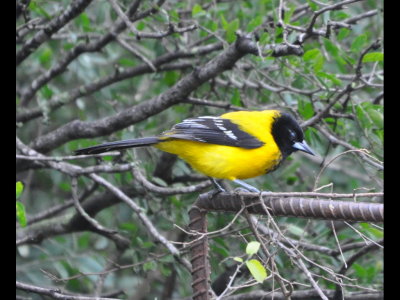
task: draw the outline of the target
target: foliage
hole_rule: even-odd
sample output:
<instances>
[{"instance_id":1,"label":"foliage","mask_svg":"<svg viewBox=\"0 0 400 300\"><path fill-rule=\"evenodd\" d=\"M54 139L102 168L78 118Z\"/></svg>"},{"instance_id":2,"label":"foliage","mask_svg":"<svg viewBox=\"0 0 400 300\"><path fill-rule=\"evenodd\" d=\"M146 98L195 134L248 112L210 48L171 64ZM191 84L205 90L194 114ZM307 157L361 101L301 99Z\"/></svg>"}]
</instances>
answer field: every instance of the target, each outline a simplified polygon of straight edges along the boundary
<instances>
[{"instance_id":1,"label":"foliage","mask_svg":"<svg viewBox=\"0 0 400 300\"><path fill-rule=\"evenodd\" d=\"M122 21L117 8L126 14L136 1L93 1L36 47L24 47L75 1L19 1L22 11L17 17L17 54L29 48L31 52L17 64L17 136L26 145L46 156L54 158L51 165L44 160L17 159L17 178L24 183L24 188L17 182L17 280L42 287L61 287L67 293L107 295L116 291L115 298L160 299L189 297L192 293L190 273L164 246L150 235L139 214L86 174L78 176L76 196L91 217L106 228L117 230L117 234L98 233L75 209L71 176L56 163L67 162L84 168L105 166L111 169L134 161L144 177L158 187L184 187L206 181L181 160L175 161L152 148L128 151L121 156L65 160L74 150L106 141L156 135L189 116L218 115L230 110L278 108L290 112L304 124L306 142L320 155L316 158L294 153L275 172L246 181L260 189L285 192L310 191L349 193L363 191L382 192L383 128L383 98L382 3L373 1L356 1L318 14L313 25L309 28L315 13L338 1L280 1L276 0L245 1L141 1L129 24L119 31ZM295 243L322 290L335 290L339 280L344 292L383 291L382 251L368 252L360 256L338 279L333 275L368 241L378 242L383 236L381 225L363 223L343 226L343 222L335 222L287 217L273 217L284 237ZM187 212L201 191L165 195L146 190L130 168L122 171L95 172L100 176L123 191L136 203L158 231L169 241L188 242L187 235L179 228L187 228L189 221ZM229 266L233 258L246 254L245 262L254 276L244 276L234 284L239 285L255 278L259 282L235 292L242 293L260 289L270 291L277 286L265 256L259 251L245 218L239 216L227 230L210 237L210 260L213 280ZM204 66L238 40L238 33L254 35L263 56L248 54L236 62L232 69L218 74L192 91L189 96L169 104L153 102L175 88L177 83L196 69ZM291 282L295 291L311 288L307 275L283 249L277 241L264 241L272 255L280 276ZM226 213L210 213L208 231L220 230L233 220L234 215ZM307 37L302 44L303 55L276 55L276 45L298 45L302 35ZM132 112L132 120L118 123L116 119ZM169 170L156 177L153 172L164 165ZM367 155L354 151L341 155L346 150L368 149ZM38 239L26 241L25 237L36 234ZM187 248L177 245L186 258ZM278 13L281 2L284 8L283 17ZM271 221L266 217L259 222L269 225ZM29 155L19 148L18 155Z\"/></svg>"},{"instance_id":2,"label":"foliage","mask_svg":"<svg viewBox=\"0 0 400 300\"><path fill-rule=\"evenodd\" d=\"M26 216L25 207L22 202L18 201L16 201L16 214L18 222L21 227L25 227L27 225ZM23 190L23 183L19 181L17 181L16 184L16 197L17 199L20 198L21 195Z\"/></svg>"}]
</instances>

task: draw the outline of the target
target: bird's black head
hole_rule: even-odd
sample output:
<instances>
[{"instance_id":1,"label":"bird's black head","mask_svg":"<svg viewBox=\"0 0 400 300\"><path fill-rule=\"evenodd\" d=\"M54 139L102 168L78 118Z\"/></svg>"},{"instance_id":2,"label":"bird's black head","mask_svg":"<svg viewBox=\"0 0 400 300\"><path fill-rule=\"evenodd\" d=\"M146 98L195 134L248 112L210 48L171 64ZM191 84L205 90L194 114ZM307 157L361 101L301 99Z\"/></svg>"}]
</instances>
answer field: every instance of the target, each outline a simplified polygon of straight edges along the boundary
<instances>
[{"instance_id":1,"label":"bird's black head","mask_svg":"<svg viewBox=\"0 0 400 300\"><path fill-rule=\"evenodd\" d=\"M284 158L288 156L292 153L298 150L305 152L312 155L316 155L315 154L310 147L309 147L304 139L304 135L302 129L294 118L289 114L285 113L281 113L275 120L272 126L272 134Z\"/></svg>"}]
</instances>

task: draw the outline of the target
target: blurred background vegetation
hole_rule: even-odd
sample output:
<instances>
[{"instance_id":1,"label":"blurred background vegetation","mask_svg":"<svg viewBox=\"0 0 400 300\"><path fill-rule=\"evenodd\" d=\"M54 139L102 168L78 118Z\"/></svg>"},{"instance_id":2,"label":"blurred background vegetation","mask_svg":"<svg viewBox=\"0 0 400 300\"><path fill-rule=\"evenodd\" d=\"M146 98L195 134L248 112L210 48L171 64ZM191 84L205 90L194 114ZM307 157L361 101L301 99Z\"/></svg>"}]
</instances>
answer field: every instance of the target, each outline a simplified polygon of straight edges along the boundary
<instances>
[{"instance_id":1,"label":"blurred background vegetation","mask_svg":"<svg viewBox=\"0 0 400 300\"><path fill-rule=\"evenodd\" d=\"M17 0L16 37L17 64L16 89L17 136L24 144L50 157L71 156L74 150L107 141L155 135L188 117L219 114L236 109L280 109L290 112L303 123L307 142L320 155L316 158L295 153L275 172L246 181L260 189L277 192L312 191L343 193L382 191L383 131L383 38L382 1L279 1L275 0L245 1L88 1L74 17L41 41L25 58L17 60L29 41L48 29L70 6L86 1ZM17 180L23 183L23 190L18 200L24 208L28 223L23 227L17 220L17 280L37 286L60 288L70 293L107 296L123 299L182 299L192 294L190 273L163 247L152 239L134 212L124 203L117 200L99 210L95 218L103 226L114 229L129 242L128 248L118 249L111 238L88 229L87 224L62 233L45 234L59 225L68 224L77 213L72 203L71 177L42 162L18 158L17 163ZM63 126L77 120L95 122L160 96L197 67L201 67L237 40L236 31L254 34L263 56L247 55L237 61L233 69L221 73L192 91L188 97L144 119L105 135L99 132L87 138L68 139L56 145L42 138L62 133ZM142 209L155 226L169 241L186 242L186 234L174 225L187 229L189 208L200 192L171 195L162 195L145 190L129 171L98 174L125 191ZM332 249L353 243L377 241L383 238L381 225L358 223L350 226L337 222L337 239L332 232L331 222L276 216L276 221L287 237L302 242ZM153 176L154 170L166 163L168 157L153 148L126 151L122 157L109 156L99 159L92 158L68 160L71 164L87 167L99 164L116 165L135 161L148 179L157 185L183 187L206 180L182 161L172 161L162 176ZM210 256L213 280L233 263L232 257L244 255L247 242L254 239L244 218L238 218L229 229L210 239ZM375 251L361 256L346 272L342 281L345 292L383 291L382 251ZM344 264L341 254L330 255L323 251L300 249L313 263L307 264L323 289L335 289L338 279L320 265L338 272ZM311 289L306 276L276 244L269 246L282 277L292 282L295 290ZM78 179L78 191L83 204L110 195L105 189L94 184L90 178L81 175ZM234 214L212 213L209 217L209 231L221 229L232 220ZM303 55L273 55L276 45L294 45L302 46ZM276 287L271 279L263 283L240 289L237 293L246 293L256 290L270 291ZM139 4L130 24L126 25L117 11L125 13L135 4ZM60 208L57 213L47 215L39 221L29 222L54 207ZM18 290L17 295L42 300L40 295ZM125 24L123 29L107 38L118 22ZM346 260L359 250L361 246L343 252ZM156 59L174 53L183 53L159 63ZM366 148L366 154L341 152ZM26 238L39 232L42 239L31 240ZM181 243L177 245L185 256L188 250ZM382 198L356 200L381 202ZM334 4L340 2L344 5L329 9ZM310 35L300 44L301 35ZM283 15L278 12L281 5L284 10Z\"/></svg>"}]
</instances>

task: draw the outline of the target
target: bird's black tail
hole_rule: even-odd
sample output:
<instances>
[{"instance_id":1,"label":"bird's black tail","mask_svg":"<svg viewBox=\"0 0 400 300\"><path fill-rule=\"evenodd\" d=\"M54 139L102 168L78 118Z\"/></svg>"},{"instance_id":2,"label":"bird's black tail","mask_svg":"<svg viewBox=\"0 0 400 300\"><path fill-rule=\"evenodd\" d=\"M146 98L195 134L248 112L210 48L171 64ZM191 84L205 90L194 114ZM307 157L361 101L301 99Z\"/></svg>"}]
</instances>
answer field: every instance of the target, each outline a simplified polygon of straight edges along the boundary
<instances>
[{"instance_id":1,"label":"bird's black tail","mask_svg":"<svg viewBox=\"0 0 400 300\"><path fill-rule=\"evenodd\" d=\"M75 150L75 155L90 154L97 154L114 150L119 150L128 148L148 146L160 142L159 137L146 137L142 138L132 139L106 143L90 147Z\"/></svg>"}]
</instances>

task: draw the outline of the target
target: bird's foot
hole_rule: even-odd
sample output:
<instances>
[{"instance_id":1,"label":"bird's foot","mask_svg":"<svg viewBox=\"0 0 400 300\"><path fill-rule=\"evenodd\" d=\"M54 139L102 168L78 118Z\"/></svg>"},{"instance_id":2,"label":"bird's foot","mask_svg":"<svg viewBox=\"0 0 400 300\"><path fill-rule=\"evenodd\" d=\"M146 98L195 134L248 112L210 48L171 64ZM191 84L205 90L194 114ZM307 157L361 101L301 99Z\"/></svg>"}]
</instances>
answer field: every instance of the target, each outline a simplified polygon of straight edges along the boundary
<instances>
[{"instance_id":1,"label":"bird's foot","mask_svg":"<svg viewBox=\"0 0 400 300\"><path fill-rule=\"evenodd\" d=\"M227 191L219 184L215 178L210 177L210 179L215 187L215 188L212 192L212 197L220 193L225 192Z\"/></svg>"},{"instance_id":2,"label":"bird's foot","mask_svg":"<svg viewBox=\"0 0 400 300\"><path fill-rule=\"evenodd\" d=\"M232 181L236 183L237 184L242 186L242 188L240 189L247 191L245 192L250 192L261 193L261 191L251 185L246 183L247 182L245 182L241 180L237 179Z\"/></svg>"}]
</instances>

